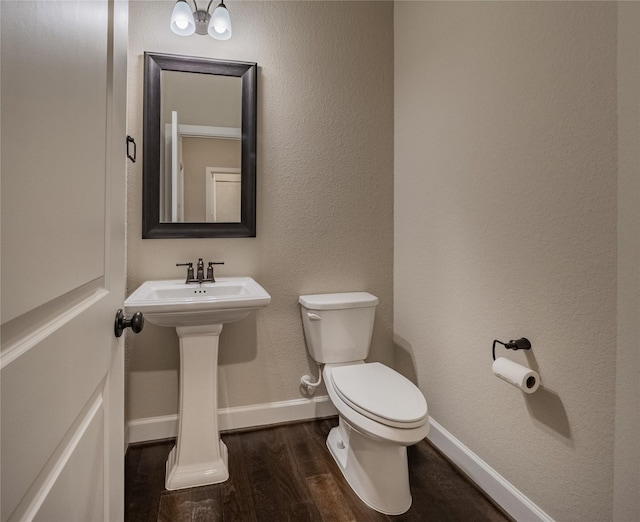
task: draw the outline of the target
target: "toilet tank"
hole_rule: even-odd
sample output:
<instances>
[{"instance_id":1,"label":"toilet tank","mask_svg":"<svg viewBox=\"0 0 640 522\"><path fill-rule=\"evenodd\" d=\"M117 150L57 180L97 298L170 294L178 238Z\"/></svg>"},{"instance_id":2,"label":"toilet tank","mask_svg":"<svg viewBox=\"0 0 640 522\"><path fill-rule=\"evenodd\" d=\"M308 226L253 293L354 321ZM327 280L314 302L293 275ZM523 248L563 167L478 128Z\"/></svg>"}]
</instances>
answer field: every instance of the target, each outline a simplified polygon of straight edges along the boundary
<instances>
[{"instance_id":1,"label":"toilet tank","mask_svg":"<svg viewBox=\"0 0 640 522\"><path fill-rule=\"evenodd\" d=\"M304 330L308 349L313 359L320 364L330 364L363 360L368 356L374 322L375 308L378 303L378 298L366 292L352 292L348 293L319 294L300 296L299 300Z\"/></svg>"}]
</instances>

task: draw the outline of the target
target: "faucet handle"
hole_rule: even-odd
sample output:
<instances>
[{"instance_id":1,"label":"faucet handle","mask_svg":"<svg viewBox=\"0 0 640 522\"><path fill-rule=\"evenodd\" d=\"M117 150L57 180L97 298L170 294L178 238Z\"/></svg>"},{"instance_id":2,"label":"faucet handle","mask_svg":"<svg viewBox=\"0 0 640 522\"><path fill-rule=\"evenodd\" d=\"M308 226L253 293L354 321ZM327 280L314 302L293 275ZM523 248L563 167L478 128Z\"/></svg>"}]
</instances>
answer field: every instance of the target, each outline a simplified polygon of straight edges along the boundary
<instances>
[{"instance_id":1,"label":"faucet handle","mask_svg":"<svg viewBox=\"0 0 640 522\"><path fill-rule=\"evenodd\" d=\"M176 266L187 266L187 275L186 282L189 282L189 280L193 280L194 278L193 262L189 262L187 263L176 263Z\"/></svg>"},{"instance_id":2,"label":"faucet handle","mask_svg":"<svg viewBox=\"0 0 640 522\"><path fill-rule=\"evenodd\" d=\"M215 282L214 273L214 265L222 265L225 263L223 262L214 262L210 261L208 262L207 273L207 279L212 280L210 281Z\"/></svg>"}]
</instances>

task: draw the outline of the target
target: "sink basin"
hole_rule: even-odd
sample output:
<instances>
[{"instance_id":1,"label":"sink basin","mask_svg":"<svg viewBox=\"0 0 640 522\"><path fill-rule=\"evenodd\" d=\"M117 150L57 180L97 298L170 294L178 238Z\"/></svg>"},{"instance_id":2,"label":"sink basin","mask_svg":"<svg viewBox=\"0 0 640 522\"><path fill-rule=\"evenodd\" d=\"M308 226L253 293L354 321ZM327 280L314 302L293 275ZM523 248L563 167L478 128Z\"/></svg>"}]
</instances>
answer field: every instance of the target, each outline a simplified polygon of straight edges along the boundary
<instances>
[{"instance_id":1,"label":"sink basin","mask_svg":"<svg viewBox=\"0 0 640 522\"><path fill-rule=\"evenodd\" d=\"M186 283L182 280L168 280L146 281L125 300L125 308L130 312L141 311L148 322L161 326L170 327L201 326L226 323L242 319L252 310L262 308L270 303L271 297L252 277L220 277L213 283Z\"/></svg>"}]
</instances>

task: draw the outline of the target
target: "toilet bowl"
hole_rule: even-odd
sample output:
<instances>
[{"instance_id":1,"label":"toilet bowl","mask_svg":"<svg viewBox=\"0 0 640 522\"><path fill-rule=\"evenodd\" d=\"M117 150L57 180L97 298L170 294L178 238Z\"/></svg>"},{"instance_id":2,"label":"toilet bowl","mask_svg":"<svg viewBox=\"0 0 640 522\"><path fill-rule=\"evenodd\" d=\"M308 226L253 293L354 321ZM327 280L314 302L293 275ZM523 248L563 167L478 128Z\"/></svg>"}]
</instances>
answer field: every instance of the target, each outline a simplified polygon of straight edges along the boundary
<instances>
[{"instance_id":1,"label":"toilet bowl","mask_svg":"<svg viewBox=\"0 0 640 522\"><path fill-rule=\"evenodd\" d=\"M330 431L326 442L330 452L350 486L364 503L381 513L395 515L406 512L411 504L406 447L425 438L429 429L426 400L418 388L401 374L378 362L367 363L363 360L368 355L377 298L365 292L300 296L300 302L306 340L311 355L319 364L324 364L323 375L328 394L339 415L339 425Z\"/></svg>"}]
</instances>

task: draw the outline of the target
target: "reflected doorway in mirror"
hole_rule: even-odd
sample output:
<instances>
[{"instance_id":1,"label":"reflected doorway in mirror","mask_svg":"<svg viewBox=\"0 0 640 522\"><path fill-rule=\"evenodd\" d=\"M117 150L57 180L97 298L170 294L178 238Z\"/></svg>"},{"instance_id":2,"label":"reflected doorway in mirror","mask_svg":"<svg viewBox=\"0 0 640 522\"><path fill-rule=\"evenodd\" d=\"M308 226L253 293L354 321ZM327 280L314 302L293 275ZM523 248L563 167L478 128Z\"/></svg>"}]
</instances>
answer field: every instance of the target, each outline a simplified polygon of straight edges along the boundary
<instances>
[{"instance_id":1,"label":"reflected doorway in mirror","mask_svg":"<svg viewBox=\"0 0 640 522\"><path fill-rule=\"evenodd\" d=\"M238 222L240 219L241 202L240 198L241 192L241 177L239 168L229 168L207 167L206 172L206 207L207 211L206 222Z\"/></svg>"}]
</instances>

